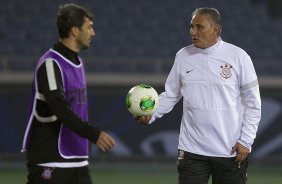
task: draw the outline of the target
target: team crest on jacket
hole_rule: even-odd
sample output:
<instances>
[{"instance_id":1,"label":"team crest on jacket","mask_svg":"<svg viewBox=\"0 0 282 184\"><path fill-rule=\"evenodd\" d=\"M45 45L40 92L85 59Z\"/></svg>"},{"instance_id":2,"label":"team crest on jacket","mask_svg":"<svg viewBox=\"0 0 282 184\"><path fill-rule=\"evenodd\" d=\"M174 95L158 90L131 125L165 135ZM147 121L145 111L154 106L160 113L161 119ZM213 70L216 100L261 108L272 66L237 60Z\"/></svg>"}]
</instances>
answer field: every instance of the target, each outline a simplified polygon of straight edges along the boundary
<instances>
[{"instance_id":1,"label":"team crest on jacket","mask_svg":"<svg viewBox=\"0 0 282 184\"><path fill-rule=\"evenodd\" d=\"M223 78L227 79L231 77L232 75L231 69L233 68L230 64L227 64L219 66L223 69L222 70L220 74Z\"/></svg>"},{"instance_id":2,"label":"team crest on jacket","mask_svg":"<svg viewBox=\"0 0 282 184\"><path fill-rule=\"evenodd\" d=\"M43 179L48 180L50 180L52 177L52 173L54 169L53 168L45 167L44 170L41 175Z\"/></svg>"}]
</instances>

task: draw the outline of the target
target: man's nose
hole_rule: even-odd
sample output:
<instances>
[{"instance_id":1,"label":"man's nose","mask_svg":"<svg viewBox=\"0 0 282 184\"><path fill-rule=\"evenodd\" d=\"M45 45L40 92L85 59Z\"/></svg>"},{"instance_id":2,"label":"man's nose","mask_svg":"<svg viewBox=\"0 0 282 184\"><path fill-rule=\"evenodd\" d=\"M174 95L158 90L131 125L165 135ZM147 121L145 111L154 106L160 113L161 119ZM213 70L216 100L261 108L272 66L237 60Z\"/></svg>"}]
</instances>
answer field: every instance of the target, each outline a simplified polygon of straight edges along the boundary
<instances>
[{"instance_id":1,"label":"man's nose","mask_svg":"<svg viewBox=\"0 0 282 184\"><path fill-rule=\"evenodd\" d=\"M93 38L96 34L94 29L92 29L91 34L91 35Z\"/></svg>"},{"instance_id":2,"label":"man's nose","mask_svg":"<svg viewBox=\"0 0 282 184\"><path fill-rule=\"evenodd\" d=\"M190 33L193 37L196 33L196 30L193 28L190 29Z\"/></svg>"}]
</instances>

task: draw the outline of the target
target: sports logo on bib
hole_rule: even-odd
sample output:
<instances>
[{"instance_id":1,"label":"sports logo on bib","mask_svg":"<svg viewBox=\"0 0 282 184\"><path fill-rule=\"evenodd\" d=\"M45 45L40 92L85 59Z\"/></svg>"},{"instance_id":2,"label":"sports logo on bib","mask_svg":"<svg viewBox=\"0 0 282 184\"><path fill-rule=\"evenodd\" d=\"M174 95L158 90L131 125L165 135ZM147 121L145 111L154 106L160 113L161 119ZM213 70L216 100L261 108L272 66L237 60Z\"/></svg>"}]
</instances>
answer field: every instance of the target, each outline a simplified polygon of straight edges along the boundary
<instances>
[{"instance_id":1,"label":"sports logo on bib","mask_svg":"<svg viewBox=\"0 0 282 184\"><path fill-rule=\"evenodd\" d=\"M223 69L222 70L220 74L223 78L227 79L231 77L232 75L231 69L233 68L230 64L227 64L219 66Z\"/></svg>"},{"instance_id":2,"label":"sports logo on bib","mask_svg":"<svg viewBox=\"0 0 282 184\"><path fill-rule=\"evenodd\" d=\"M44 170L41 175L43 179L48 180L50 180L52 177L52 173L54 169L53 168L45 167Z\"/></svg>"}]
</instances>

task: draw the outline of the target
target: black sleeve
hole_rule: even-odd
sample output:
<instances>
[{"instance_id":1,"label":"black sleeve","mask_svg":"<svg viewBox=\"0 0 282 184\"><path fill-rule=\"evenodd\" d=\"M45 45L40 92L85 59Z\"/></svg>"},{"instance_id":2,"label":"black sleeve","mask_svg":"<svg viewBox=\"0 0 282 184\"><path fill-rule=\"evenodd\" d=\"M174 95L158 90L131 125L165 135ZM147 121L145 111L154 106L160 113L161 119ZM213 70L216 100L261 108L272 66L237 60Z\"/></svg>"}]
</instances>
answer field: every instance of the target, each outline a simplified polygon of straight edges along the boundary
<instances>
[{"instance_id":1,"label":"black sleeve","mask_svg":"<svg viewBox=\"0 0 282 184\"><path fill-rule=\"evenodd\" d=\"M98 138L100 134L100 130L96 127L91 126L88 122L83 122L75 113L71 108L70 103L66 100L65 91L63 85L62 77L58 66L54 61L53 64L55 83L56 81L56 88L51 90L50 90L48 77L47 75L46 64L42 64L42 65L39 69L37 74L37 78L39 90L45 97L46 102L49 109L56 115L58 119L72 130L82 137L88 138L92 142L96 143Z\"/></svg>"}]
</instances>

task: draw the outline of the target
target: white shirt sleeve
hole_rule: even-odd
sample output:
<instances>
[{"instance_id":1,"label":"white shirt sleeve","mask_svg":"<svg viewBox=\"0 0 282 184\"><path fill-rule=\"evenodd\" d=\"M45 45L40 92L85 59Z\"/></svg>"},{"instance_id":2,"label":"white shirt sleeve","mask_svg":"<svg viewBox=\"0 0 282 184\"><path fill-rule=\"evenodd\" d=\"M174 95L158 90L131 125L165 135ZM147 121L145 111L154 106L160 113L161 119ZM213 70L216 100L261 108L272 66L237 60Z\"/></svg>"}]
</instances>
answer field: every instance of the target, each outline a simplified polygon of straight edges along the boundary
<instances>
[{"instance_id":1,"label":"white shirt sleeve","mask_svg":"<svg viewBox=\"0 0 282 184\"><path fill-rule=\"evenodd\" d=\"M261 118L261 101L258 82L255 70L251 60L250 57L245 55L243 59L241 58L243 62L241 64L240 68L241 72L239 78L240 86L242 94L242 101L244 106L243 119L241 135L238 141L239 143L248 148L251 149L251 145L252 145L256 136L256 134L258 127L259 122Z\"/></svg>"},{"instance_id":2,"label":"white shirt sleeve","mask_svg":"<svg viewBox=\"0 0 282 184\"><path fill-rule=\"evenodd\" d=\"M156 120L156 119L161 118L164 114L168 113L172 110L174 106L181 98L182 97L181 92L181 83L180 74L177 72L179 71L178 68L177 63L175 62L168 76L167 80L165 84L165 92L161 93L159 96L159 105L157 111L153 114L151 119L149 123L150 124Z\"/></svg>"}]
</instances>

